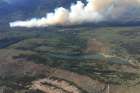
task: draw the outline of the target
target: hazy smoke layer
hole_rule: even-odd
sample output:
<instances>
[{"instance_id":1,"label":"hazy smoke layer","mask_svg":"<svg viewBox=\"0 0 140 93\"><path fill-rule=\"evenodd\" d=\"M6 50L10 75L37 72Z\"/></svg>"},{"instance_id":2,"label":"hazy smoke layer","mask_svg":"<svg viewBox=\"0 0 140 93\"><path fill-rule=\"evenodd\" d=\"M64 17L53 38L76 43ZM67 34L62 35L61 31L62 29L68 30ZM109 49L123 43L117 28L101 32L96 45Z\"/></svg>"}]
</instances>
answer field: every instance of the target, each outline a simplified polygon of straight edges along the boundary
<instances>
[{"instance_id":1,"label":"hazy smoke layer","mask_svg":"<svg viewBox=\"0 0 140 93\"><path fill-rule=\"evenodd\" d=\"M128 11L128 8L132 7L132 8L140 6L140 0L87 0L88 3L86 5L80 1L76 1L78 2L76 4L72 4L69 10L62 7L57 8L51 13L47 13L45 17L39 19L35 18L31 19L32 20L20 21L10 22L10 27L43 27L51 25L67 25L80 24L86 22L97 22L105 20L108 20L108 18L113 19L117 18L122 15L126 11Z\"/></svg>"}]
</instances>

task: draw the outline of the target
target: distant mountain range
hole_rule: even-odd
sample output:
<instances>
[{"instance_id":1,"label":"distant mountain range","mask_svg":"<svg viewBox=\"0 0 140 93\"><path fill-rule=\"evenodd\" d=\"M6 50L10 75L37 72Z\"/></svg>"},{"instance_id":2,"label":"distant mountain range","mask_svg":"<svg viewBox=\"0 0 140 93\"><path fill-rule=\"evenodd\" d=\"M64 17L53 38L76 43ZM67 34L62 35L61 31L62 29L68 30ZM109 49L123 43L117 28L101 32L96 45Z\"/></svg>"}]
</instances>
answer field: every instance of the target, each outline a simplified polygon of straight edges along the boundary
<instances>
[{"instance_id":1,"label":"distant mountain range","mask_svg":"<svg viewBox=\"0 0 140 93\"><path fill-rule=\"evenodd\" d=\"M4 2L4 1L2 2L1 0L0 5L0 17L2 16L11 15L12 18L12 15L16 14L17 17L20 16L24 16L21 18L20 19L28 18L36 16L42 16L46 15L47 12L52 12L56 7L60 7L62 6L66 8L69 8L71 4L76 2L78 0L9 0L14 2L12 3ZM87 0L82 0L80 1L84 2ZM20 18L18 18L16 18L18 19Z\"/></svg>"},{"instance_id":2,"label":"distant mountain range","mask_svg":"<svg viewBox=\"0 0 140 93\"><path fill-rule=\"evenodd\" d=\"M56 7L58 7L62 6L66 8L69 8L71 4L76 2L78 0L8 0L4 1L6 0L1 0L0 3L0 27L1 29L7 27L9 22L17 20L22 20L29 19L33 17L40 17L45 16L47 12L53 12ZM100 23L105 25L107 23L107 25L110 24L116 25L120 24L125 25L129 24L130 25L140 25L140 18L129 19L129 17L125 17L122 19L128 19L127 21L121 22L123 21L119 22L118 20L114 22L107 22ZM85 3L86 3L86 0L80 0ZM12 2L7 2L10 1Z\"/></svg>"},{"instance_id":3,"label":"distant mountain range","mask_svg":"<svg viewBox=\"0 0 140 93\"><path fill-rule=\"evenodd\" d=\"M33 17L40 17L45 16L47 12L53 12L56 7L58 7L62 6L66 8L69 8L72 3L76 3L77 0L1 0L0 3L0 28L5 28L5 26L7 27L9 22L17 20L22 20L29 19ZM86 0L81 0L82 2L86 2ZM12 2L7 2L10 1Z\"/></svg>"}]
</instances>

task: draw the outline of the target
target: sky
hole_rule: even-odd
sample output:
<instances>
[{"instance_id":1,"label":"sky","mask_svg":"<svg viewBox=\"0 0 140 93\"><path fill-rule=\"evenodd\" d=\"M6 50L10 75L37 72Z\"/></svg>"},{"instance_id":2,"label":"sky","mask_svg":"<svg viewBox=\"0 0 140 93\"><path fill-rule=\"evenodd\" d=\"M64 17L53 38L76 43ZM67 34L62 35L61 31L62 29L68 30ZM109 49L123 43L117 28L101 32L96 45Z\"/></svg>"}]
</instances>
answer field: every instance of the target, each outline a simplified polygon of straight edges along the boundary
<instances>
[{"instance_id":1,"label":"sky","mask_svg":"<svg viewBox=\"0 0 140 93\"><path fill-rule=\"evenodd\" d=\"M13 4L16 0L0 0L9 4Z\"/></svg>"},{"instance_id":2,"label":"sky","mask_svg":"<svg viewBox=\"0 0 140 93\"><path fill-rule=\"evenodd\" d=\"M15 5L26 4L25 2L32 1L30 0L2 0L0 1L4 2L8 4Z\"/></svg>"}]
</instances>

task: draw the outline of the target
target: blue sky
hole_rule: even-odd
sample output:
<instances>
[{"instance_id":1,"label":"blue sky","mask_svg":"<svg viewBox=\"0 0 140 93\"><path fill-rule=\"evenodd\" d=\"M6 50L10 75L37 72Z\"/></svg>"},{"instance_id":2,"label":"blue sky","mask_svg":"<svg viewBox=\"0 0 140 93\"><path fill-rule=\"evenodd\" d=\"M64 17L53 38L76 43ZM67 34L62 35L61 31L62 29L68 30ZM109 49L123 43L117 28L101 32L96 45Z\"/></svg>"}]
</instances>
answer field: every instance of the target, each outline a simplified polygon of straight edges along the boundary
<instances>
[{"instance_id":1,"label":"blue sky","mask_svg":"<svg viewBox=\"0 0 140 93\"><path fill-rule=\"evenodd\" d=\"M0 0L3 2L10 4L18 4L16 3L20 4L18 3L24 3L28 1L32 1L30 0Z\"/></svg>"},{"instance_id":2,"label":"blue sky","mask_svg":"<svg viewBox=\"0 0 140 93\"><path fill-rule=\"evenodd\" d=\"M13 0L1 0L4 2L11 4L15 1Z\"/></svg>"}]
</instances>

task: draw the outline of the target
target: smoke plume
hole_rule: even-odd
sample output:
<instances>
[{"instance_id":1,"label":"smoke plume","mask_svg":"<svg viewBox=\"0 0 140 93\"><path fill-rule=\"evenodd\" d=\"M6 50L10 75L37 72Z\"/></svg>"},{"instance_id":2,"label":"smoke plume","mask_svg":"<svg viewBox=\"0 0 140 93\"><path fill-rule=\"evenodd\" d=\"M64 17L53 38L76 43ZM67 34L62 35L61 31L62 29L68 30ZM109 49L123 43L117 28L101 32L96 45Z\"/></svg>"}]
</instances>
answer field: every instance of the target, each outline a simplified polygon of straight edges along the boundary
<instances>
[{"instance_id":1,"label":"smoke plume","mask_svg":"<svg viewBox=\"0 0 140 93\"><path fill-rule=\"evenodd\" d=\"M52 25L70 25L79 24L87 22L94 22L94 23L106 20L112 19L116 19L120 16L124 15L125 12L128 11L128 7L130 10L130 8L139 7L140 5L140 0L87 0L87 4L82 3L81 1L77 1L77 3L71 5L70 9L66 9L62 7L57 8L51 13L47 13L46 16L38 19L39 18L34 18L30 20L22 21L18 20L20 21L10 22L9 25L10 23L10 27L44 27Z\"/></svg>"}]
</instances>

